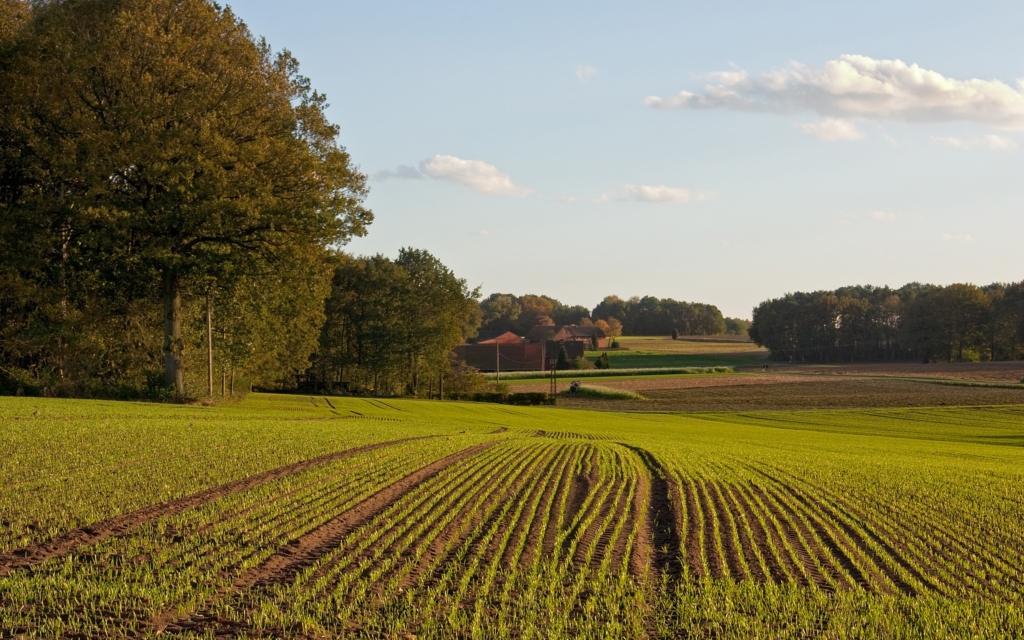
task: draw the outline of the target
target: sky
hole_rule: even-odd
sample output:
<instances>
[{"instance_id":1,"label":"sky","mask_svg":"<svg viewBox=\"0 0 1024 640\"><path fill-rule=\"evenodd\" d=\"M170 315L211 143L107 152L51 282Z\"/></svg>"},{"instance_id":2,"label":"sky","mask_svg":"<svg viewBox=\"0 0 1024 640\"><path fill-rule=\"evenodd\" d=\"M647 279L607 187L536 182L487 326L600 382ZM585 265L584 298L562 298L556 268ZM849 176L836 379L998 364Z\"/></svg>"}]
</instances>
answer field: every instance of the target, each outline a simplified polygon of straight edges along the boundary
<instances>
[{"instance_id":1,"label":"sky","mask_svg":"<svg viewBox=\"0 0 1024 640\"><path fill-rule=\"evenodd\" d=\"M351 241L346 251L395 257L402 246L426 249L483 293L547 294L565 303L594 307L605 295L648 295L715 304L728 316L749 318L757 303L793 291L832 289L846 285L1018 281L1024 278L1024 49L1020 39L1024 2L740 2L339 2L335 0L238 0L231 9L275 50L289 49L330 105L328 112L355 164L370 177L367 204L376 216L367 236Z\"/></svg>"}]
</instances>

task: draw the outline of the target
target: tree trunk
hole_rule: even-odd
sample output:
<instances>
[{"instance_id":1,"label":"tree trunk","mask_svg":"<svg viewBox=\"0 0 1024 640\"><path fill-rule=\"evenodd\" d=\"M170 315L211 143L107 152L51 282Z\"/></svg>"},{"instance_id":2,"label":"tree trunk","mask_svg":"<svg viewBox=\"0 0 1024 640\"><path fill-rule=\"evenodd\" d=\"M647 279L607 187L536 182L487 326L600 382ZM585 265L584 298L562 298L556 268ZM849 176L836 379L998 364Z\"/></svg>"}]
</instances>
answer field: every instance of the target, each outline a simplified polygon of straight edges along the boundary
<instances>
[{"instance_id":1,"label":"tree trunk","mask_svg":"<svg viewBox=\"0 0 1024 640\"><path fill-rule=\"evenodd\" d=\"M230 374L230 395L232 396L234 395L235 379L235 370L232 366Z\"/></svg>"},{"instance_id":2,"label":"tree trunk","mask_svg":"<svg viewBox=\"0 0 1024 640\"><path fill-rule=\"evenodd\" d=\"M206 317L207 339L207 344L208 384L208 396L212 397L214 392L214 371L213 352L212 329L212 297L208 292L206 302Z\"/></svg>"},{"instance_id":3,"label":"tree trunk","mask_svg":"<svg viewBox=\"0 0 1024 640\"><path fill-rule=\"evenodd\" d=\"M175 268L168 268L164 270L163 281L164 313L164 366L165 384L174 388L176 393L181 396L184 392L183 371L183 360L181 330L181 309L180 278Z\"/></svg>"}]
</instances>

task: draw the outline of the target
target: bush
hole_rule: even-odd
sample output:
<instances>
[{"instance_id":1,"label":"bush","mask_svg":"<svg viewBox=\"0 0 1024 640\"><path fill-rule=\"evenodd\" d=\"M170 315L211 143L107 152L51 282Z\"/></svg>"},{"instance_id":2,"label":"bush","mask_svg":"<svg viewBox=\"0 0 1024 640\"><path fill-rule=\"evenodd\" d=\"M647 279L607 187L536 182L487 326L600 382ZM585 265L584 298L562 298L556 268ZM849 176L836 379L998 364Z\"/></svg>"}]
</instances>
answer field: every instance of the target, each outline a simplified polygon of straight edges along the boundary
<instances>
[{"instance_id":1,"label":"bush","mask_svg":"<svg viewBox=\"0 0 1024 640\"><path fill-rule=\"evenodd\" d=\"M594 363L584 356L580 356L571 360L569 368L577 370L588 370L595 369Z\"/></svg>"},{"instance_id":2,"label":"bush","mask_svg":"<svg viewBox=\"0 0 1024 640\"><path fill-rule=\"evenodd\" d=\"M598 399L619 400L644 400L643 396L636 392L623 389L617 389L594 385L580 385L574 394L567 390L560 392L560 395Z\"/></svg>"},{"instance_id":3,"label":"bush","mask_svg":"<svg viewBox=\"0 0 1024 640\"><path fill-rule=\"evenodd\" d=\"M677 329L673 328L671 336L673 340L677 340L679 336L679 333Z\"/></svg>"},{"instance_id":4,"label":"bush","mask_svg":"<svg viewBox=\"0 0 1024 640\"><path fill-rule=\"evenodd\" d=\"M453 393L446 395L451 400L518 405L555 405L555 398L546 393L538 392L505 393L487 392L479 392L477 393Z\"/></svg>"},{"instance_id":5,"label":"bush","mask_svg":"<svg viewBox=\"0 0 1024 640\"><path fill-rule=\"evenodd\" d=\"M606 369L610 369L610 363L607 352L605 352L596 360L595 365L596 369L604 370Z\"/></svg>"},{"instance_id":6,"label":"bush","mask_svg":"<svg viewBox=\"0 0 1024 640\"><path fill-rule=\"evenodd\" d=\"M620 347L620 343L616 340L613 340L610 346L612 347L610 348L618 348Z\"/></svg>"}]
</instances>

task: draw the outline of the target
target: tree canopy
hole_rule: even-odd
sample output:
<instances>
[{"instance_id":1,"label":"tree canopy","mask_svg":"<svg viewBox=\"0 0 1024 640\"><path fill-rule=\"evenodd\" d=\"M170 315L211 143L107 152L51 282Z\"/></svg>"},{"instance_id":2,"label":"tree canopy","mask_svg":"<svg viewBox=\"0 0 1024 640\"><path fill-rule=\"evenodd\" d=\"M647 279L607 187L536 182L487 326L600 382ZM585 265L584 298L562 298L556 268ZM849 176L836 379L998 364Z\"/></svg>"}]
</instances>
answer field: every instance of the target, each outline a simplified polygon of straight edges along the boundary
<instances>
[{"instance_id":1,"label":"tree canopy","mask_svg":"<svg viewBox=\"0 0 1024 640\"><path fill-rule=\"evenodd\" d=\"M1024 282L1010 285L994 284L984 287L967 284L954 284L944 287L911 283L899 289L865 286L846 287L835 291L799 292L763 302L755 310L749 335L760 345L768 347L775 359L822 362L897 360L951 361L1016 359L1024 355Z\"/></svg>"},{"instance_id":2,"label":"tree canopy","mask_svg":"<svg viewBox=\"0 0 1024 640\"><path fill-rule=\"evenodd\" d=\"M0 71L0 142L0 204L3 208L0 335L19 337L1 354L7 374L59 380L90 377L99 362L113 362L137 376L162 357L164 382L182 393L190 301L216 294L218 311L245 306L254 309L281 304L318 315L337 249L353 236L363 234L373 215L361 205L367 189L325 114L326 101L298 71L298 62L286 51L275 54L228 9L206 0L54 0L31 4L8 0L0 4L0 44L5 53ZM284 362L261 347L271 340L244 340L249 359ZM298 276L287 294L268 294L267 286L283 272ZM305 360L313 342L303 339L298 360ZM297 331L309 336L308 322L299 318ZM109 377L124 379L128 372L122 369ZM250 335L270 327L251 325Z\"/></svg>"}]
</instances>

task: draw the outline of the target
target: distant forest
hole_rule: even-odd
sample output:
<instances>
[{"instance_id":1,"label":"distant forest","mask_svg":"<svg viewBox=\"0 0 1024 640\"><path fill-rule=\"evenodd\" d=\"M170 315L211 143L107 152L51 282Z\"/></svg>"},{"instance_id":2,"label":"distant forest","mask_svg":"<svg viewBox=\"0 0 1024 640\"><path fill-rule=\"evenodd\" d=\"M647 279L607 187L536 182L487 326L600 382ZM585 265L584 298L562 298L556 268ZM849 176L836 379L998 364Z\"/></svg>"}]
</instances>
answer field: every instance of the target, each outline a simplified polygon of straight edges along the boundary
<instances>
[{"instance_id":1,"label":"distant forest","mask_svg":"<svg viewBox=\"0 0 1024 640\"><path fill-rule=\"evenodd\" d=\"M1013 284L993 284L982 287L969 284L942 286L912 283L898 289L867 286L846 287L833 291L797 292L763 302L754 310L750 336L757 344L768 347L774 360L801 362L907 361L946 362L1016 360L1024 356L1024 281Z\"/></svg>"},{"instance_id":2,"label":"distant forest","mask_svg":"<svg viewBox=\"0 0 1024 640\"><path fill-rule=\"evenodd\" d=\"M496 293L481 301L482 330L512 331L522 336L536 325L598 324L610 338L622 335L670 335L675 331L682 335L715 335L726 334L745 335L749 326L748 320L725 318L715 305L677 301L669 298L661 299L652 296L634 297L624 300L616 296L607 296L592 310L582 306L570 306L544 295L517 295Z\"/></svg>"}]
</instances>

